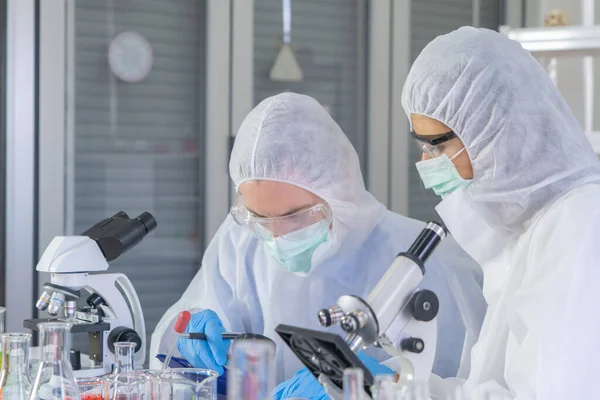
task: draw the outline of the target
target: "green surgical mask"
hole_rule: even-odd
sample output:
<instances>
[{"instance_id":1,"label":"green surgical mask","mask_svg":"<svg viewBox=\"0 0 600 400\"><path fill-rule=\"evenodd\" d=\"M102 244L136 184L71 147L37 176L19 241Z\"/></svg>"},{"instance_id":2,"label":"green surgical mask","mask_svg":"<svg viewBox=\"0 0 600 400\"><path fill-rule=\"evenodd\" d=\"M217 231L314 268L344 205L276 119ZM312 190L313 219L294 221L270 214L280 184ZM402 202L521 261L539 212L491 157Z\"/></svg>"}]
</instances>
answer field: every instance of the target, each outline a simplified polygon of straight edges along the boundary
<instances>
[{"instance_id":1,"label":"green surgical mask","mask_svg":"<svg viewBox=\"0 0 600 400\"><path fill-rule=\"evenodd\" d=\"M274 238L264 242L269 253L273 259L280 263L283 267L292 272L302 276L306 275L311 270L312 257L314 253L319 246L327 241L329 233L329 228L321 222L317 223L288 234L285 239L281 238ZM302 239L294 240L295 237Z\"/></svg>"},{"instance_id":2,"label":"green surgical mask","mask_svg":"<svg viewBox=\"0 0 600 400\"><path fill-rule=\"evenodd\" d=\"M461 177L452 161L455 158L465 150L464 148L450 158L445 153L438 157L421 161L416 163L416 167L426 189L432 189L438 195L443 197L450 194L456 190L468 186L473 180L467 180Z\"/></svg>"}]
</instances>

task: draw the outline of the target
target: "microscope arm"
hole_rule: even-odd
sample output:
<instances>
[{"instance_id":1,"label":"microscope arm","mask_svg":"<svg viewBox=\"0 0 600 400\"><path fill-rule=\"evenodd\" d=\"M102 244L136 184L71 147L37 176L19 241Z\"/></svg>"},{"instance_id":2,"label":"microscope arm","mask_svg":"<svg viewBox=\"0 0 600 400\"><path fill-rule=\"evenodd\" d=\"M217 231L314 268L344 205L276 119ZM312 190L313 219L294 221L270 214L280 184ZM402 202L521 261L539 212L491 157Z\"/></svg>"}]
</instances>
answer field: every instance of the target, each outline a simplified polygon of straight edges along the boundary
<instances>
[{"instance_id":1,"label":"microscope arm","mask_svg":"<svg viewBox=\"0 0 600 400\"><path fill-rule=\"evenodd\" d=\"M117 282L119 283L131 307L133 318L134 319L133 324L135 330L142 340L142 345L140 349L136 354L136 361L139 361L139 365L143 365L146 358L146 333L145 320L144 322L142 307L136 292L132 284L126 275L122 274L118 274Z\"/></svg>"}]
</instances>

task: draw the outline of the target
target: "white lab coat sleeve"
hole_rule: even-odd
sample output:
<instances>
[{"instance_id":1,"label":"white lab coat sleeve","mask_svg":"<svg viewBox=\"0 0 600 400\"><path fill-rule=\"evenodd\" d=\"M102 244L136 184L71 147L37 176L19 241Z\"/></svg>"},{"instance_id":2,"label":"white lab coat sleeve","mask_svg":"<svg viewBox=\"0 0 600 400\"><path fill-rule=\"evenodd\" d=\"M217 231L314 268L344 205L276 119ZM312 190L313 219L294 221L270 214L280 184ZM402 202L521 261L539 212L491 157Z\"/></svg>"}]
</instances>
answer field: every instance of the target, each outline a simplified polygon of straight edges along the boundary
<instances>
[{"instance_id":1,"label":"white lab coat sleeve","mask_svg":"<svg viewBox=\"0 0 600 400\"><path fill-rule=\"evenodd\" d=\"M244 270L243 257L238 257L237 252L243 244L231 237L235 235L234 223L229 216L222 225L205 252L202 262L202 266L178 302L168 309L158 324L152 337L150 353L150 368L160 368L161 364L156 358L156 354L165 354L174 336L173 326L180 312L186 310L193 313L206 309L210 309L216 312L222 321L227 331L242 332L248 331L249 323L249 305L240 300L240 295L251 289L244 283L245 279L239 279L239 270Z\"/></svg>"},{"instance_id":2,"label":"white lab coat sleeve","mask_svg":"<svg viewBox=\"0 0 600 400\"><path fill-rule=\"evenodd\" d=\"M526 259L513 260L516 264L528 266L521 286L512 299L513 307L508 308L507 316L510 328L508 343L505 376L508 387L517 400L541 399L546 400L579 400L600 399L600 386L598 382L600 367L598 360L600 353L600 320L597 315L600 302L600 212L584 205L577 210L566 203L562 210L558 210L536 229L532 237Z\"/></svg>"}]
</instances>

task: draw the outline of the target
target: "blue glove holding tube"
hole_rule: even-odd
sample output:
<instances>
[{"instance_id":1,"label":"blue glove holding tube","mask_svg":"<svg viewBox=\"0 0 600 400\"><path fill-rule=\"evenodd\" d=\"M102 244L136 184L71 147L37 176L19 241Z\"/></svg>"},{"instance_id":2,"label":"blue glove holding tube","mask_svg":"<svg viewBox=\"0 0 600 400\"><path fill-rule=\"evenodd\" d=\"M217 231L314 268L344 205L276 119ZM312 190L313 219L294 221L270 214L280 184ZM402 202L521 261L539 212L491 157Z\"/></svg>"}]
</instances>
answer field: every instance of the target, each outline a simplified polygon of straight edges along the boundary
<instances>
[{"instance_id":1,"label":"blue glove holding tube","mask_svg":"<svg viewBox=\"0 0 600 400\"><path fill-rule=\"evenodd\" d=\"M275 400L301 397L311 400L328 400L329 398L321 384L318 381L306 368L302 368L295 376L288 380L281 383L274 389L273 394ZM371 373L374 376L379 375L394 374L393 370L381 364L375 359L367 355L362 351L357 354L359 358Z\"/></svg>"},{"instance_id":2,"label":"blue glove holding tube","mask_svg":"<svg viewBox=\"0 0 600 400\"><path fill-rule=\"evenodd\" d=\"M206 336L206 340L195 340L183 338L179 338L177 344L178 350L185 359L196 368L212 369L222 376L224 371L223 367L227 361L227 357L230 341L222 339L222 335L225 330L221 321L215 312L211 310L206 310L193 314L189 323L186 329L186 333L204 333Z\"/></svg>"}]
</instances>

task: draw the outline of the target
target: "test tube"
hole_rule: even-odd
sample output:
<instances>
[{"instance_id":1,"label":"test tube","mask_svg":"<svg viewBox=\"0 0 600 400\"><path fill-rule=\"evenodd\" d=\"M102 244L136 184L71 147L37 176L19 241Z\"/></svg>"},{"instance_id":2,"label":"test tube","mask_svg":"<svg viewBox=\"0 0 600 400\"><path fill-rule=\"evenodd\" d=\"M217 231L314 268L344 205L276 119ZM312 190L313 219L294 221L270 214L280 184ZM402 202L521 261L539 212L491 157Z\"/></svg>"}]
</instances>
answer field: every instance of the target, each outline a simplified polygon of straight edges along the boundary
<instances>
[{"instance_id":1,"label":"test tube","mask_svg":"<svg viewBox=\"0 0 600 400\"><path fill-rule=\"evenodd\" d=\"M372 390L373 400L397 400L397 387L393 375L376 375L374 383Z\"/></svg>"},{"instance_id":2,"label":"test tube","mask_svg":"<svg viewBox=\"0 0 600 400\"><path fill-rule=\"evenodd\" d=\"M274 351L272 344L264 341L256 340L238 340L233 342L232 347L232 358L228 373L228 379L227 398L233 400L243 399L246 400L262 400L271 398L271 393L275 386Z\"/></svg>"},{"instance_id":3,"label":"test tube","mask_svg":"<svg viewBox=\"0 0 600 400\"><path fill-rule=\"evenodd\" d=\"M364 386L364 371L360 368L350 368L344 370L343 377L343 384L344 400L363 400Z\"/></svg>"}]
</instances>

